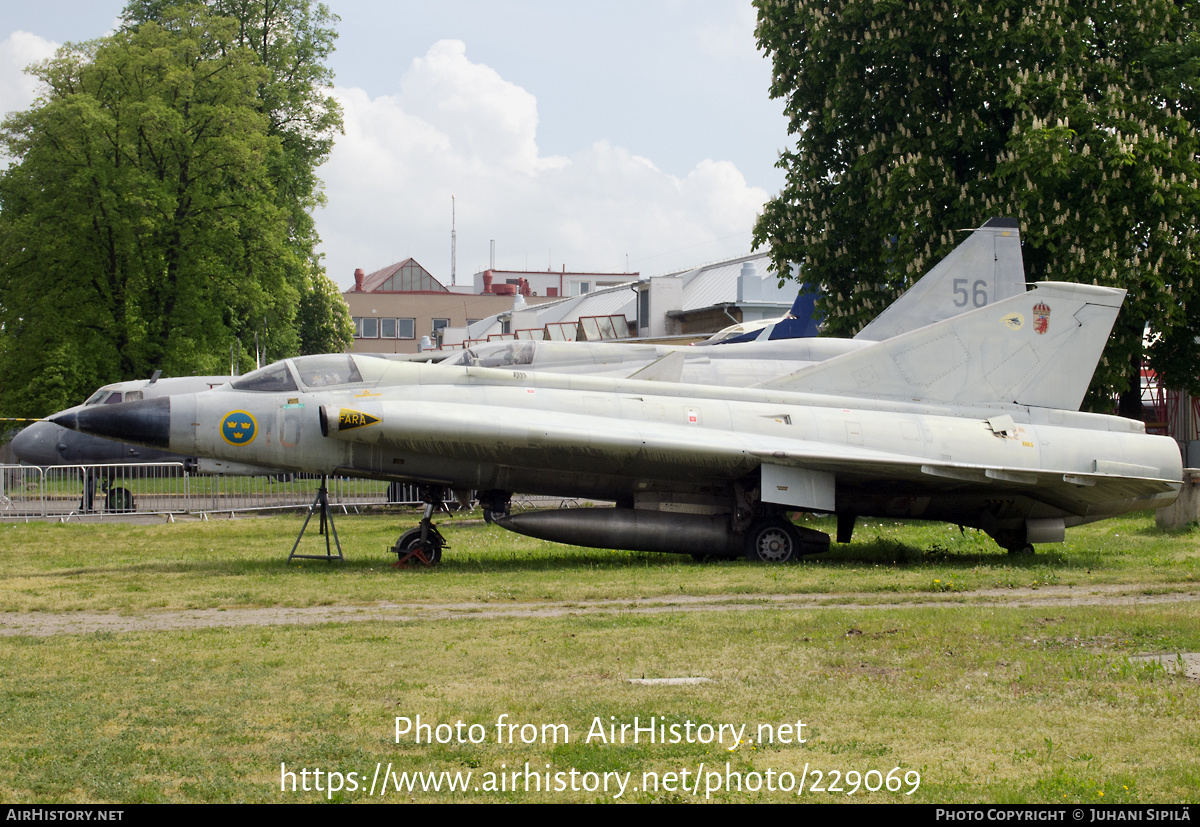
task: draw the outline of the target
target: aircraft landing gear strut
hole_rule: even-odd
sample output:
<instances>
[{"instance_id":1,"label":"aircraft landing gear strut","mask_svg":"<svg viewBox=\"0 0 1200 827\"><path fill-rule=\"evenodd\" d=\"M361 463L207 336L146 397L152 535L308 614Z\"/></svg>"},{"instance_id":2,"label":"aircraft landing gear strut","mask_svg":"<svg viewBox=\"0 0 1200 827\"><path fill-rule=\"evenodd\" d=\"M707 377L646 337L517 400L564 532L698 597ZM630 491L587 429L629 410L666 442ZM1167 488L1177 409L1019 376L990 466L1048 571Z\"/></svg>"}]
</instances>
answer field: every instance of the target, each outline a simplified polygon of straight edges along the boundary
<instances>
[{"instance_id":1,"label":"aircraft landing gear strut","mask_svg":"<svg viewBox=\"0 0 1200 827\"><path fill-rule=\"evenodd\" d=\"M389 551L398 555L398 559L393 568L408 568L415 563L431 567L440 561L443 549L448 547L443 536L432 521L432 515L438 511L450 512L445 502L445 489L435 486L420 486L419 493L424 504L424 513L419 526L404 532Z\"/></svg>"}]
</instances>

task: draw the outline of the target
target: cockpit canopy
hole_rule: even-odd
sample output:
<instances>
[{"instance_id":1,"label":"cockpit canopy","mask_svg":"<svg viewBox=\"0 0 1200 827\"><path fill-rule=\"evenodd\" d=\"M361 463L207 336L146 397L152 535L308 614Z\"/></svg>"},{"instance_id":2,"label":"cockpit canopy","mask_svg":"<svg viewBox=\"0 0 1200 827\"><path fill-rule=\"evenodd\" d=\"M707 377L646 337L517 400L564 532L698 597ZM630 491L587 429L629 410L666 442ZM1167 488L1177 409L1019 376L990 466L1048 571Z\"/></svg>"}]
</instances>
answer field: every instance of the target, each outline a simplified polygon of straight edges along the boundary
<instances>
[{"instance_id":1,"label":"cockpit canopy","mask_svg":"<svg viewBox=\"0 0 1200 827\"><path fill-rule=\"evenodd\" d=\"M297 391L298 386L285 360L248 373L230 384L233 389L245 391L268 392Z\"/></svg>"},{"instance_id":2,"label":"cockpit canopy","mask_svg":"<svg viewBox=\"0 0 1200 827\"><path fill-rule=\"evenodd\" d=\"M534 362L535 346L534 341L505 341L507 342L489 343L466 349L444 360L441 364L450 365L475 366L493 368L523 366L529 366Z\"/></svg>"},{"instance_id":3,"label":"cockpit canopy","mask_svg":"<svg viewBox=\"0 0 1200 827\"><path fill-rule=\"evenodd\" d=\"M309 389L318 389L364 383L363 378L354 359L348 354L322 354L297 357L279 362L246 374L232 383L232 388L236 390L262 392L298 391L300 384Z\"/></svg>"},{"instance_id":4,"label":"cockpit canopy","mask_svg":"<svg viewBox=\"0 0 1200 827\"><path fill-rule=\"evenodd\" d=\"M84 405L89 406L101 404L116 404L125 401L133 401L142 399L143 395L142 391L134 390L124 392L107 387L102 387L86 400Z\"/></svg>"}]
</instances>

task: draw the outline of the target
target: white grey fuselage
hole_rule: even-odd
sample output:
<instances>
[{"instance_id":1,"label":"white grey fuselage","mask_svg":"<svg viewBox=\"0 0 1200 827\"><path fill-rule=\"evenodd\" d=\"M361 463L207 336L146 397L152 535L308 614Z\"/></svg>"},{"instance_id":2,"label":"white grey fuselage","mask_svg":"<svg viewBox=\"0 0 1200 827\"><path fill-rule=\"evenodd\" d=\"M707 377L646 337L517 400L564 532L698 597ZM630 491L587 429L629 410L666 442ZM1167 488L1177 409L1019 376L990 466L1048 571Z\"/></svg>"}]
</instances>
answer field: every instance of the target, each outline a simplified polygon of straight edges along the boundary
<instances>
[{"instance_id":1,"label":"white grey fuselage","mask_svg":"<svg viewBox=\"0 0 1200 827\"><path fill-rule=\"evenodd\" d=\"M826 547L782 518L787 509L837 513L839 538L848 538L855 518L870 516L934 519L982 528L1011 552L1063 538L1068 526L1171 502L1181 486L1182 462L1174 440L1146 434L1142 422L1078 412L1124 298L1123 289L1047 281L992 302L1019 271L1019 244L1008 223L988 224L921 289L941 293L940 320L869 343L822 340L773 341L682 350L646 345L587 345L517 341L463 355L464 365L430 365L345 354L300 357L260 369L212 392L82 410L53 420L71 428L225 462L325 474L347 474L479 492L489 511L500 510L513 492L617 501L607 514L511 516L501 525L548 539L641 550L674 551L679 532L710 555L736 553L740 542L750 560L788 559ZM979 279L954 263L978 258ZM419 542L401 537L400 551L428 541L427 525ZM944 317L969 302L975 309ZM890 319L902 328L909 315Z\"/></svg>"},{"instance_id":2,"label":"white grey fuselage","mask_svg":"<svg viewBox=\"0 0 1200 827\"><path fill-rule=\"evenodd\" d=\"M273 393L221 390L170 398L170 450L290 470L423 482L459 489L494 489L585 498L640 501L668 495L731 502L734 483L762 465L829 475L836 490L831 510L862 516L915 517L989 528L1004 522L1059 518L1068 526L1161 504L1174 497L1181 477L1180 453L1171 439L1146 435L1141 424L1116 417L1009 405L957 407L755 389L713 387L493 369L398 363L358 358L364 381L352 387ZM221 423L240 412L252 415L256 434L248 444L234 445L222 436ZM1015 425L998 434L989 421L1007 414Z\"/></svg>"},{"instance_id":3,"label":"white grey fuselage","mask_svg":"<svg viewBox=\"0 0 1200 827\"><path fill-rule=\"evenodd\" d=\"M455 352L441 364L450 365L491 367L540 372L566 373L618 379L628 378L671 354L680 354L683 358L678 380L684 384L717 385L728 387L748 387L813 364L874 345L873 341L836 338L796 338L702 347L642 343L608 342L503 341L476 345L468 350Z\"/></svg>"}]
</instances>

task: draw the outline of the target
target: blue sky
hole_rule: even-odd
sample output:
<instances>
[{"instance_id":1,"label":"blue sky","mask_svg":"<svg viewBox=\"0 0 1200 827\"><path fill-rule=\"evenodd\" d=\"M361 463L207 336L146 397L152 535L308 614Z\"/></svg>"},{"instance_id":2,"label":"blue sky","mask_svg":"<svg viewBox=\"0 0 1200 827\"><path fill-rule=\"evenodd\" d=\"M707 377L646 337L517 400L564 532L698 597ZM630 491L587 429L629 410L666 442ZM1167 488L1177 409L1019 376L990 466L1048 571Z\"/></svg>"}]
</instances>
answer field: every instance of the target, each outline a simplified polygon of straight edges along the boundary
<instances>
[{"instance_id":1,"label":"blue sky","mask_svg":"<svg viewBox=\"0 0 1200 827\"><path fill-rule=\"evenodd\" d=\"M599 4L512 0L368 3L363 0L332 0L328 5L339 17L334 89L346 112L346 130L322 172L329 204L316 215L330 276L345 288L356 266L372 270L411 255L442 280L449 277L450 195L456 198L460 280L487 265L490 239L496 239L498 267L603 271L631 268L651 275L748 252L754 216L784 182L774 163L788 141L781 102L769 100L770 64L754 47L754 9L739 0L612 0ZM0 30L0 107L6 110L28 106L32 95L18 68L64 42L103 36L124 6L123 0L47 0L31 5L3 0Z\"/></svg>"}]
</instances>

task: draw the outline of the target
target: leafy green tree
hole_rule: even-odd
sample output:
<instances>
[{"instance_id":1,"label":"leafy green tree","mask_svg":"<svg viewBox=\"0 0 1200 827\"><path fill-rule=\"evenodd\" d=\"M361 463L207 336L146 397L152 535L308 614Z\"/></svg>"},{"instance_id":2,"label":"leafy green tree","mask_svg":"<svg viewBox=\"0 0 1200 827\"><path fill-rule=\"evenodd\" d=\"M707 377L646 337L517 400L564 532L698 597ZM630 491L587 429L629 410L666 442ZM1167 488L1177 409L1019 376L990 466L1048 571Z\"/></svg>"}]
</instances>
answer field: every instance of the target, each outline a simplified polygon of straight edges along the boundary
<instances>
[{"instance_id":1,"label":"leafy green tree","mask_svg":"<svg viewBox=\"0 0 1200 827\"><path fill-rule=\"evenodd\" d=\"M308 289L302 293L297 311L296 324L300 339L300 352L305 355L343 351L353 339L354 323L348 307L336 285L325 273L323 269L314 267Z\"/></svg>"},{"instance_id":2,"label":"leafy green tree","mask_svg":"<svg viewBox=\"0 0 1200 827\"><path fill-rule=\"evenodd\" d=\"M220 48L232 46L250 50L269 74L259 89L260 106L268 120L268 134L280 140L268 160L270 178L275 188L277 203L288 212L293 243L301 254L315 261L316 236L311 210L324 202L316 169L327 159L333 145L333 136L343 128L340 108L327 90L333 85L333 73L326 63L334 48L336 18L324 4L301 0L208 0L203 4L211 14L236 20L236 29L230 43ZM167 26L181 0L131 0L123 14L124 26L132 31L148 21Z\"/></svg>"},{"instance_id":3,"label":"leafy green tree","mask_svg":"<svg viewBox=\"0 0 1200 827\"><path fill-rule=\"evenodd\" d=\"M768 242L776 264L802 262L805 280L820 282L829 290L818 303L832 334L847 335L858 330L959 242L956 230L978 226L991 216L1016 215L1022 226L1027 277L1093 283L1127 288L1126 303L1093 384L1091 404L1108 408L1112 392L1121 392L1121 412L1138 415L1142 356L1174 387L1200 390L1195 338L1200 332L1197 219L1200 214L1197 72L1200 61L1193 0L1058 0L962 2L839 0L827 2L756 0L759 44L773 59L772 97L782 98L796 145L780 157L788 178L782 193L768 204L755 229L756 243ZM1147 322L1156 336L1143 354L1143 331Z\"/></svg>"},{"instance_id":4,"label":"leafy green tree","mask_svg":"<svg viewBox=\"0 0 1200 827\"><path fill-rule=\"evenodd\" d=\"M0 407L17 415L41 414L76 403L97 385L162 369L169 375L224 372L232 344L245 353L256 332L267 331L272 356L299 353L298 309L322 288L309 211L318 195L313 163L310 185L280 178L288 141L262 101L273 75L253 51L240 43L239 22L200 5L164 9L160 21L149 21L93 43L67 47L33 69L46 88L43 97L31 110L11 116L0 131L0 143L16 163L0 176ZM347 325L336 321L323 343L336 350L348 343ZM307 198L279 194L289 186L309 187ZM316 302L333 315L332 303Z\"/></svg>"}]
</instances>

